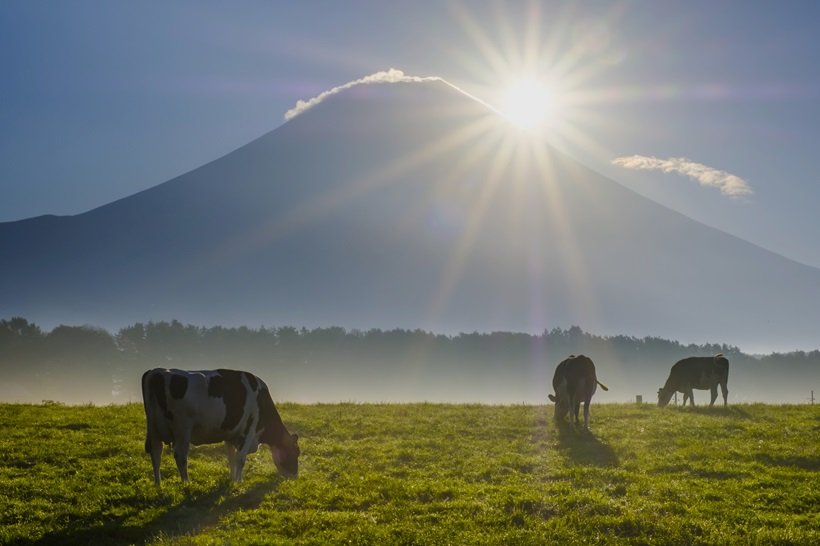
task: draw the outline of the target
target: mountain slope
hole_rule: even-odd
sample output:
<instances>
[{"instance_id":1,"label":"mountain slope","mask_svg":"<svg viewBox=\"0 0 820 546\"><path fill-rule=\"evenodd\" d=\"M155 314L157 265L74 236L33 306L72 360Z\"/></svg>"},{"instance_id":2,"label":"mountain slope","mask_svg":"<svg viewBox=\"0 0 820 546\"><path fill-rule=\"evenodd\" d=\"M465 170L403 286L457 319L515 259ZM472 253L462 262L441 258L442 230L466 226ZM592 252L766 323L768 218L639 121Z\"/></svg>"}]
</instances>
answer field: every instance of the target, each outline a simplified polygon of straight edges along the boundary
<instances>
[{"instance_id":1,"label":"mountain slope","mask_svg":"<svg viewBox=\"0 0 820 546\"><path fill-rule=\"evenodd\" d=\"M349 327L418 327L440 331L533 330L576 324L601 333L651 334L686 340L710 340L788 348L813 346L820 313L820 272L703 225L647 200L543 144L520 143L485 107L440 82L358 86L331 97L268 134L219 159L156 187L74 217L39 217L0 225L0 315L21 314L39 322L87 322L114 326L140 320L176 318L197 323L342 325Z\"/></svg>"}]
</instances>

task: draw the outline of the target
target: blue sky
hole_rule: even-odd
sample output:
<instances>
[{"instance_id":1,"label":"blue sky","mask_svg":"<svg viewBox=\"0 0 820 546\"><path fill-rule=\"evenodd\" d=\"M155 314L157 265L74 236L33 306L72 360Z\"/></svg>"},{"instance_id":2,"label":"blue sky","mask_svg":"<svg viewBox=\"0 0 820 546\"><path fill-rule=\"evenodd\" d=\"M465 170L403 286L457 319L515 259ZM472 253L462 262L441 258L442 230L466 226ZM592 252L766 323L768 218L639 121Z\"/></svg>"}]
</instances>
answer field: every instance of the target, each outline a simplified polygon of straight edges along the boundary
<instances>
[{"instance_id":1,"label":"blue sky","mask_svg":"<svg viewBox=\"0 0 820 546\"><path fill-rule=\"evenodd\" d=\"M490 103L498 104L514 75L527 71L549 74L567 101L561 144L580 160L627 186L671 208L798 261L820 267L820 221L815 209L820 201L820 158L817 131L820 121L819 3L813 2L765 3L700 1L681 3L635 2L534 3L434 2L249 2L35 2L7 0L0 9L0 222L44 214L76 214L163 182L222 155L284 123L283 114L298 101L391 66L416 76L439 76ZM638 155L658 167L677 157L744 181L751 193L733 197L675 170L633 170L612 160Z\"/></svg>"}]
</instances>

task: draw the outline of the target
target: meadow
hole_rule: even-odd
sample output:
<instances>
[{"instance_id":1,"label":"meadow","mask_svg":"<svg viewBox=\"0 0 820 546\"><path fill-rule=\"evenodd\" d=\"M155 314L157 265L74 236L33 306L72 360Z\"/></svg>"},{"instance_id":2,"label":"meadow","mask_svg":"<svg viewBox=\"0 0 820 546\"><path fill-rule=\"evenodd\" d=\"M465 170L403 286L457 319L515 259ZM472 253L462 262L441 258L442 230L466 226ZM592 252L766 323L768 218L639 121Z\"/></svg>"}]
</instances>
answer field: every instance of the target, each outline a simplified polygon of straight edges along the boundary
<instances>
[{"instance_id":1,"label":"meadow","mask_svg":"<svg viewBox=\"0 0 820 546\"><path fill-rule=\"evenodd\" d=\"M302 452L298 479L280 479L265 446L249 458L243 483L230 483L222 446L194 447L189 460L191 483L181 484L170 452L163 457L163 485L159 490L153 483L149 458L143 451L144 417L141 405L73 406L46 403L38 405L0 404L0 544L546 544L820 544L820 406L731 405L727 408L661 408L648 404L593 404L590 433L555 424L551 406L514 405L366 404L277 405L290 431L299 433Z\"/></svg>"}]
</instances>

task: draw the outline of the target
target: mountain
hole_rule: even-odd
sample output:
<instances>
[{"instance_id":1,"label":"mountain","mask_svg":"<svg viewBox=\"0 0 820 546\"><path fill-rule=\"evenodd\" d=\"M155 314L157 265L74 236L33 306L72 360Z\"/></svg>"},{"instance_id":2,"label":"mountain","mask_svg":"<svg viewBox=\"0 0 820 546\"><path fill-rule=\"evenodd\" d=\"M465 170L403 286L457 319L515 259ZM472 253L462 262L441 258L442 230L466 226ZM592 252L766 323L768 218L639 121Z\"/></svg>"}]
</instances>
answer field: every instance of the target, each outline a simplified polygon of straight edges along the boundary
<instances>
[{"instance_id":1,"label":"mountain","mask_svg":"<svg viewBox=\"0 0 820 546\"><path fill-rule=\"evenodd\" d=\"M0 316L21 315L43 324L86 323L110 326L173 318L201 324L340 325L350 328L420 328L443 332L508 330L533 332L573 324L604 334L657 335L685 341L720 341L747 347L816 348L820 309L820 270L804 266L667 209L594 172L545 143L519 136L485 106L441 82L358 85L332 96L262 137L212 162L145 191L75 216L45 216L0 224Z\"/></svg>"}]
</instances>

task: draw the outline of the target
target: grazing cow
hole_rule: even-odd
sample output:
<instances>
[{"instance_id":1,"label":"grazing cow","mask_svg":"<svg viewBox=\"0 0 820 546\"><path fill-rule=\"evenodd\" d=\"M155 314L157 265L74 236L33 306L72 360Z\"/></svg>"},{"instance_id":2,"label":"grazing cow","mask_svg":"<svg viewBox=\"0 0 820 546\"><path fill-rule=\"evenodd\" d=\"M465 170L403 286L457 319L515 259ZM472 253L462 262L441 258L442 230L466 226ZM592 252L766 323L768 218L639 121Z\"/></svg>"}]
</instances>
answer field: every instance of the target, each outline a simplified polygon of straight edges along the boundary
<instances>
[{"instance_id":1,"label":"grazing cow","mask_svg":"<svg viewBox=\"0 0 820 546\"><path fill-rule=\"evenodd\" d=\"M662 407L666 406L675 392L683 393L683 405L685 406L688 398L694 407L693 389L711 390L711 398L710 407L713 406L718 395L717 388L720 384L724 401L724 406L727 406L729 361L723 354L718 354L713 357L691 357L680 360L672 366L669 376L664 386L658 392L658 405Z\"/></svg>"},{"instance_id":2,"label":"grazing cow","mask_svg":"<svg viewBox=\"0 0 820 546\"><path fill-rule=\"evenodd\" d=\"M187 458L190 445L224 442L227 449L231 478L236 481L241 480L243 467L248 454L256 451L260 443L269 444L275 464L280 473L287 477L295 477L298 472L299 449L296 434L290 434L284 425L272 401L268 387L263 381L251 373L224 369L200 371L189 371L157 368L145 372L142 377L142 391L147 424L145 451L151 454L155 483L160 486L160 462L164 443L172 444L177 467L183 483L188 481Z\"/></svg>"},{"instance_id":3,"label":"grazing cow","mask_svg":"<svg viewBox=\"0 0 820 546\"><path fill-rule=\"evenodd\" d=\"M571 411L571 419L577 425L579 421L580 402L584 400L584 428L589 429L589 407L592 397L599 385L605 390L609 389L597 379L595 367L591 359L583 355L571 355L557 366L553 379L553 386L555 395L550 394L549 399L555 403L555 420L561 420Z\"/></svg>"}]
</instances>

